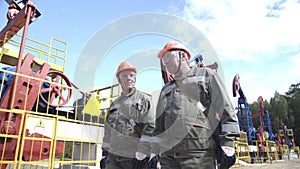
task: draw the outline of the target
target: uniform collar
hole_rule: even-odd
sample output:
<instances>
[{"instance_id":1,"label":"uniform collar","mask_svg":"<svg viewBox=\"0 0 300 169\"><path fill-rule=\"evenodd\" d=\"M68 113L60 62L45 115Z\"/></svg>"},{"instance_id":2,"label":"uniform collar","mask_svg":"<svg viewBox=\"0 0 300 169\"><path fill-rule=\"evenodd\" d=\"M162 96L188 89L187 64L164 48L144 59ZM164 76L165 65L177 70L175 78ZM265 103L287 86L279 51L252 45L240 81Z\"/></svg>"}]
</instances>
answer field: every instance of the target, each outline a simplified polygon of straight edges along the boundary
<instances>
[{"instance_id":1,"label":"uniform collar","mask_svg":"<svg viewBox=\"0 0 300 169\"><path fill-rule=\"evenodd\" d=\"M135 93L136 89L135 86L129 93L125 94L121 93L122 96L125 97L129 97Z\"/></svg>"},{"instance_id":2,"label":"uniform collar","mask_svg":"<svg viewBox=\"0 0 300 169\"><path fill-rule=\"evenodd\" d=\"M198 69L198 67L194 66L192 67L191 68L188 72L187 74L187 78L189 76L195 76Z\"/></svg>"}]
</instances>

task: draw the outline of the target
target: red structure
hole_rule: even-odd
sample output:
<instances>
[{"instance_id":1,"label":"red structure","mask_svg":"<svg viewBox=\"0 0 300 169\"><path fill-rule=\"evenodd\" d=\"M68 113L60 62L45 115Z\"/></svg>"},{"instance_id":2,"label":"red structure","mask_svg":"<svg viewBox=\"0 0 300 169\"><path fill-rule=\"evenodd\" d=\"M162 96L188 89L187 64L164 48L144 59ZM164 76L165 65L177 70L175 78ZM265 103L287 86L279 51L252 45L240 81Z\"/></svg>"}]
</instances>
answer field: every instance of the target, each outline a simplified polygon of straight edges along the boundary
<instances>
[{"instance_id":1,"label":"red structure","mask_svg":"<svg viewBox=\"0 0 300 169\"><path fill-rule=\"evenodd\" d=\"M22 59L28 28L36 11L35 4L29 1L27 1L26 5L12 18L0 33L0 47L23 28L23 33L19 52L19 56L15 74L12 82L8 87L0 103L0 154L1 168L5 169L8 163L4 161L11 161L17 158L26 161L35 161L50 158L54 152L55 156L64 152L64 143L58 141L54 142L48 137L38 133L29 133L28 129L25 129L25 124L26 116L32 109L37 100L39 93L48 92L50 93L50 101L45 101L48 105L53 106L52 102L55 96L61 97L64 105L67 102L69 98L63 98L60 94L61 87L58 85L50 84L50 88L46 90L41 90L42 83L44 83L50 73L56 74L56 82L59 82L61 76L60 72L56 72L50 71L50 65L46 63L40 65L34 61L34 56L31 54L27 54L23 61ZM39 65L40 70L33 72L32 67L34 65ZM55 151L51 154L50 148L56 145ZM71 82L67 80L67 84L71 87ZM19 148L22 144L24 148ZM65 81L67 78L63 77Z\"/></svg>"}]
</instances>

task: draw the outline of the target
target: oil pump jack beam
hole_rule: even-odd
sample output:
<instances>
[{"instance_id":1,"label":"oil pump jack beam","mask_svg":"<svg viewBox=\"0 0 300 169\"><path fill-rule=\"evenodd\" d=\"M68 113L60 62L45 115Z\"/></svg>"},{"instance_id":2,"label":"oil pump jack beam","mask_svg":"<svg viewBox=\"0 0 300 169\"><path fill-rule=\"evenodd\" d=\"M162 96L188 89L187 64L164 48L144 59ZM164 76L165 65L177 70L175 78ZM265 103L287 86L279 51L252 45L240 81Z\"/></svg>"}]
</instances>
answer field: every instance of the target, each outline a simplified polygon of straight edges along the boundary
<instances>
[{"instance_id":1,"label":"oil pump jack beam","mask_svg":"<svg viewBox=\"0 0 300 169\"><path fill-rule=\"evenodd\" d=\"M24 31L26 31L28 30L25 30L26 22L29 16L29 25L32 21L32 17L33 19L36 12L36 8L35 4L28 1L26 4L18 13L13 19L9 21L7 25L1 30L0 35L0 47L2 46L18 32L24 27Z\"/></svg>"}]
</instances>

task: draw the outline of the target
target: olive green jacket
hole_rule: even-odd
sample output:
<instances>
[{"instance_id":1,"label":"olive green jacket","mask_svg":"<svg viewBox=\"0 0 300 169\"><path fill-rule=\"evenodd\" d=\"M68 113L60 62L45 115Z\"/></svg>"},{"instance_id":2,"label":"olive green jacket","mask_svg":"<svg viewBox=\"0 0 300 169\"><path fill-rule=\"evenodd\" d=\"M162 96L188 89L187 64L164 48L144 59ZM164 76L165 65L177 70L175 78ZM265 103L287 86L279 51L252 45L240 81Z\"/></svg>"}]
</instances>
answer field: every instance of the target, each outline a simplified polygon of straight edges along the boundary
<instances>
[{"instance_id":1,"label":"olive green jacket","mask_svg":"<svg viewBox=\"0 0 300 169\"><path fill-rule=\"evenodd\" d=\"M148 155L150 154L150 147L149 138L151 138L154 127L155 119L155 115L152 109L152 105L150 96L134 88L130 93L126 95L122 95L115 100L110 106L108 114L106 118L103 141L102 149L103 149L113 154L117 155L131 158L135 157L135 152L141 152Z\"/></svg>"},{"instance_id":2,"label":"olive green jacket","mask_svg":"<svg viewBox=\"0 0 300 169\"><path fill-rule=\"evenodd\" d=\"M186 157L193 155L198 155L202 152L211 153L213 154L216 150L216 146L227 146L234 147L234 140L240 134L237 117L224 86L220 78L214 71L209 68L201 68L193 67L188 73L186 77L174 80L166 84L161 91L160 97L158 102L156 114L157 119L156 124L155 136L156 138L152 147L153 151L157 153L166 153L170 155Z\"/></svg>"}]
</instances>

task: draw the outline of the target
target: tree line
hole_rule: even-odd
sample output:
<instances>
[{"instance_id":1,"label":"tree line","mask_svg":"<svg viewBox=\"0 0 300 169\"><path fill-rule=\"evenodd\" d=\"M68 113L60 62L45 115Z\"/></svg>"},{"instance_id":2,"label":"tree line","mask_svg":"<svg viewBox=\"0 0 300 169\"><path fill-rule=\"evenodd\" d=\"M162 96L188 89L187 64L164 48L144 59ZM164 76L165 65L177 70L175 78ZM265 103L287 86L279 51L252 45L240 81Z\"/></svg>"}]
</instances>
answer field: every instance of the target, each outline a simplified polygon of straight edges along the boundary
<instances>
[{"instance_id":1,"label":"tree line","mask_svg":"<svg viewBox=\"0 0 300 169\"><path fill-rule=\"evenodd\" d=\"M300 144L300 83L295 83L297 84L291 84L288 90L285 94L281 94L276 91L275 91L274 95L269 101L265 100L264 101L264 106L268 112L271 120L272 130L274 134L279 132L279 130L283 130L283 126L286 125L288 129L292 129L293 131L294 138L295 142L295 144L299 146ZM249 104L250 109L252 114L255 113L259 113L260 111L259 104L256 100L255 102ZM254 118L252 119L254 127L258 127L260 124L260 118Z\"/></svg>"}]
</instances>

